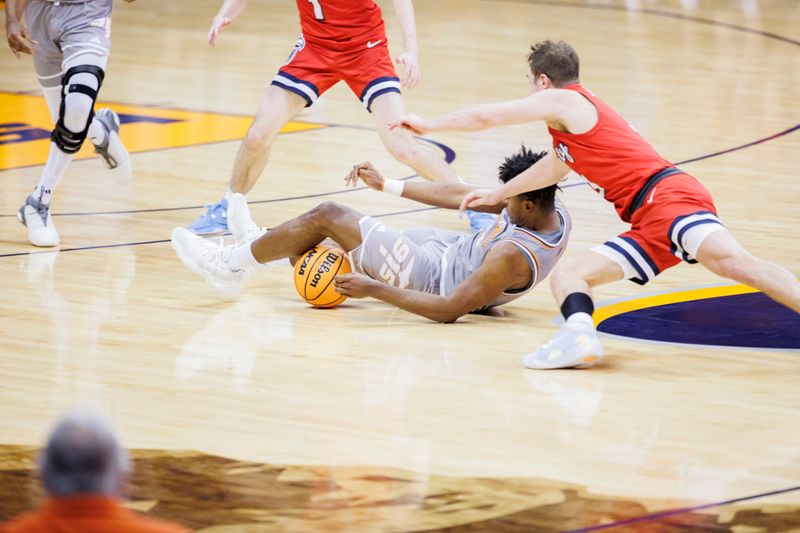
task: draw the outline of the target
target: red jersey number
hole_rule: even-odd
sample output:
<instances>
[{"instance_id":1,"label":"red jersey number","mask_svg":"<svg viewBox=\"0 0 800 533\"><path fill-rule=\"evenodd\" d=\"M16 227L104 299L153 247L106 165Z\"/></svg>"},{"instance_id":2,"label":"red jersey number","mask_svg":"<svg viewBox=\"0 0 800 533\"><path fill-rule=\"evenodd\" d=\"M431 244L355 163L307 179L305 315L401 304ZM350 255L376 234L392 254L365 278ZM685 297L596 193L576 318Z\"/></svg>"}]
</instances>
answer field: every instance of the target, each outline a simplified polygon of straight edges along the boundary
<instances>
[{"instance_id":1,"label":"red jersey number","mask_svg":"<svg viewBox=\"0 0 800 533\"><path fill-rule=\"evenodd\" d=\"M312 4L314 11L314 15L317 20L324 20L324 15L321 4L320 5L320 0L307 0Z\"/></svg>"}]
</instances>

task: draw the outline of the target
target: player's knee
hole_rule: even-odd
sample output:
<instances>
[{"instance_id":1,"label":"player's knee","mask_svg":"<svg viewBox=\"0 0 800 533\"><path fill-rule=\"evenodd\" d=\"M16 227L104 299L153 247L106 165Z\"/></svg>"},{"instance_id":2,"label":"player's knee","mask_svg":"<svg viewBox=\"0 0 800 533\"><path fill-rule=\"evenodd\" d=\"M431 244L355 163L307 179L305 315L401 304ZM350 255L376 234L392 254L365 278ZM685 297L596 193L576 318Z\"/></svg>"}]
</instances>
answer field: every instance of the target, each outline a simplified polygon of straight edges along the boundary
<instances>
[{"instance_id":1,"label":"player's knee","mask_svg":"<svg viewBox=\"0 0 800 533\"><path fill-rule=\"evenodd\" d=\"M78 65L68 69L64 75L62 81L64 95L59 108L59 117L51 134L51 139L62 152L69 154L78 153L88 133L89 125L93 115L93 109L96 98L104 77L103 69L95 65Z\"/></svg>"},{"instance_id":2,"label":"player's knee","mask_svg":"<svg viewBox=\"0 0 800 533\"><path fill-rule=\"evenodd\" d=\"M408 166L414 166L414 164L419 158L419 149L413 142L386 142L386 150L398 161Z\"/></svg>"},{"instance_id":3,"label":"player's knee","mask_svg":"<svg viewBox=\"0 0 800 533\"><path fill-rule=\"evenodd\" d=\"M267 150L271 142L274 137L274 134L266 127L255 122L248 130L245 137L244 142L246 148L251 151L262 151Z\"/></svg>"},{"instance_id":4,"label":"player's knee","mask_svg":"<svg viewBox=\"0 0 800 533\"><path fill-rule=\"evenodd\" d=\"M65 127L72 132L76 133L84 131L88 126L89 118L93 109L94 101L89 97L83 94L78 94L70 93L64 99L64 111L63 122Z\"/></svg>"},{"instance_id":5,"label":"player's knee","mask_svg":"<svg viewBox=\"0 0 800 533\"><path fill-rule=\"evenodd\" d=\"M345 209L342 205L332 201L326 201L313 208L308 214L314 223L318 225L322 228L330 227L334 223L341 217Z\"/></svg>"},{"instance_id":6,"label":"player's knee","mask_svg":"<svg viewBox=\"0 0 800 533\"><path fill-rule=\"evenodd\" d=\"M556 289L566 284L569 280L574 278L575 274L568 263L562 263L557 264L551 272L549 278L550 286L555 289Z\"/></svg>"}]
</instances>

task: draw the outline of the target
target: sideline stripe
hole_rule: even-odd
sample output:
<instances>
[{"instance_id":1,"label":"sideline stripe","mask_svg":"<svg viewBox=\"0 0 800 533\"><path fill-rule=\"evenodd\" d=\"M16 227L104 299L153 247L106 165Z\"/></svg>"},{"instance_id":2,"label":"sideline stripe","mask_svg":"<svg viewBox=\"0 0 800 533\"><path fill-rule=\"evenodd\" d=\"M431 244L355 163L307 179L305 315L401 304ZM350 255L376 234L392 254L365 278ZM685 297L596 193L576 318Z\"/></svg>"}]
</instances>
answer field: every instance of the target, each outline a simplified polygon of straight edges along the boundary
<instances>
[{"instance_id":1,"label":"sideline stripe","mask_svg":"<svg viewBox=\"0 0 800 533\"><path fill-rule=\"evenodd\" d=\"M104 245L96 245L80 247L60 249L42 250L27 252L21 252L4 254L0 254L0 258L14 257L30 255L79 251L114 248L118 247L135 246L168 243L172 239L161 239L157 240L140 241L125 243L120 243ZM370 216L374 218L379 218L440 209L439 207L427 207L379 214ZM217 238L221 236L231 236L230 232L225 234L209 236L212 238Z\"/></svg>"},{"instance_id":2,"label":"sideline stripe","mask_svg":"<svg viewBox=\"0 0 800 533\"><path fill-rule=\"evenodd\" d=\"M731 504L800 490L800 485L787 488L722 501L663 511L610 523L591 527L566 531L565 533L582 533L602 530L635 523L655 521L667 517L681 514L685 514L700 510L727 505Z\"/></svg>"}]
</instances>

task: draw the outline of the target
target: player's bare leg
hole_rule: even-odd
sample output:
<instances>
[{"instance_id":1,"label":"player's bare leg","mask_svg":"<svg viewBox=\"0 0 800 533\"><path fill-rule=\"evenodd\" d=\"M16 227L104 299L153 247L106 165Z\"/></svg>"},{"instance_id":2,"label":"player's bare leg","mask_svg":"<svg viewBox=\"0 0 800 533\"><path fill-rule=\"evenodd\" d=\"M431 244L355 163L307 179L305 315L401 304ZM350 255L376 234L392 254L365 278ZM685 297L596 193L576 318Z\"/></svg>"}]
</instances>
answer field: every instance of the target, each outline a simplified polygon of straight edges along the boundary
<instances>
[{"instance_id":1,"label":"player's bare leg","mask_svg":"<svg viewBox=\"0 0 800 533\"><path fill-rule=\"evenodd\" d=\"M756 257L749 252L727 231L717 231L707 236L698 249L696 257L698 262L719 276L727 278L760 290L774 300L800 313L800 283L795 275L783 267Z\"/></svg>"},{"instance_id":2,"label":"player's bare leg","mask_svg":"<svg viewBox=\"0 0 800 533\"><path fill-rule=\"evenodd\" d=\"M227 218L227 207L231 195L236 192L245 194L250 191L263 172L267 164L271 145L283 126L300 112L306 105L306 101L297 95L271 84L263 97L253 121L238 150L234 164L228 190L221 201L210 206L205 214L189 225L189 229L198 234L213 234L228 231Z\"/></svg>"},{"instance_id":3,"label":"player's bare leg","mask_svg":"<svg viewBox=\"0 0 800 533\"><path fill-rule=\"evenodd\" d=\"M238 245L225 246L200 237L186 229L177 227L172 232L172 245L181 261L190 269L204 276L211 285L224 293L235 294L240 288L247 274L262 264L279 259L296 257L328 238L333 239L348 252L361 244L359 221L364 215L350 208L331 202L326 202L306 213L280 225L253 241ZM250 216L244 196L235 193L230 201L231 219L241 221L240 228L255 226Z\"/></svg>"},{"instance_id":4,"label":"player's bare leg","mask_svg":"<svg viewBox=\"0 0 800 533\"><path fill-rule=\"evenodd\" d=\"M458 181L459 177L441 156L430 148L416 141L408 131L397 128L390 131L388 125L406 114L406 109L401 94L394 92L389 92L375 98L371 105L371 110L376 122L376 126L381 140L388 152L397 160L412 168L418 174L424 178L433 181ZM472 230L477 231L494 223L495 217L490 214L468 211Z\"/></svg>"},{"instance_id":5,"label":"player's bare leg","mask_svg":"<svg viewBox=\"0 0 800 533\"><path fill-rule=\"evenodd\" d=\"M594 308L591 293L593 287L622 279L624 275L622 268L612 260L593 251L587 250L564 259L559 263L551 274L550 281L551 290L566 320L552 340L535 352L525 355L522 362L528 368L547 369L591 366L602 360L603 352L602 345L597 337L592 316Z\"/></svg>"},{"instance_id":6,"label":"player's bare leg","mask_svg":"<svg viewBox=\"0 0 800 533\"><path fill-rule=\"evenodd\" d=\"M408 131L399 129L389 130L388 124L406 114L405 106L400 94L395 92L389 92L376 97L371 104L371 109L381 141L389 153L400 162L412 168L423 178L433 181L458 181L458 177L454 171L438 153L416 141Z\"/></svg>"},{"instance_id":7,"label":"player's bare leg","mask_svg":"<svg viewBox=\"0 0 800 533\"><path fill-rule=\"evenodd\" d=\"M307 102L299 96L274 85L269 85L261 102L253 121L237 153L230 181L231 190L245 195L251 190L263 172L268 160L270 146L283 126L303 110Z\"/></svg>"},{"instance_id":8,"label":"player's bare leg","mask_svg":"<svg viewBox=\"0 0 800 533\"><path fill-rule=\"evenodd\" d=\"M325 202L307 212L272 229L249 246L257 263L266 263L278 259L296 257L328 238L332 239L348 252L359 246L362 242L359 221L365 215L353 209L334 202Z\"/></svg>"}]
</instances>

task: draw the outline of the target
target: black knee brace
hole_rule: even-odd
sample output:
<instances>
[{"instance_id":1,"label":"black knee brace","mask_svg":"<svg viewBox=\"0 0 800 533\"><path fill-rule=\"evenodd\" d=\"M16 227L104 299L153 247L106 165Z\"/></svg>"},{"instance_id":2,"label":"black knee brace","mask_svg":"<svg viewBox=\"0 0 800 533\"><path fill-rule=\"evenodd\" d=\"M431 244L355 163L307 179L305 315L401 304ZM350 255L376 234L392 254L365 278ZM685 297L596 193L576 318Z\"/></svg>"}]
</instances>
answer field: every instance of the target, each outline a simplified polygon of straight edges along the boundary
<instances>
[{"instance_id":1,"label":"black knee brace","mask_svg":"<svg viewBox=\"0 0 800 533\"><path fill-rule=\"evenodd\" d=\"M51 139L64 153L73 154L79 151L84 142L94 115L94 104L99 90L104 78L104 70L98 66L90 65L80 65L68 69L62 78L62 96L59 111L59 118L51 134ZM73 132L66 128L64 121L66 106L66 96L70 93L79 93L89 96L92 100L92 107L83 130L79 132ZM95 76L98 81L98 89L81 84L68 84L71 77L80 73L89 73Z\"/></svg>"}]
</instances>

